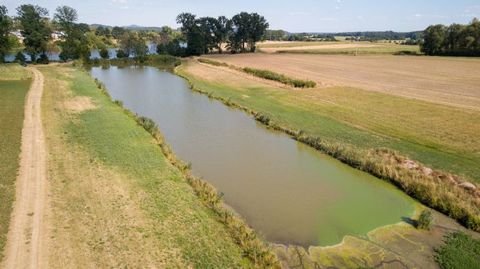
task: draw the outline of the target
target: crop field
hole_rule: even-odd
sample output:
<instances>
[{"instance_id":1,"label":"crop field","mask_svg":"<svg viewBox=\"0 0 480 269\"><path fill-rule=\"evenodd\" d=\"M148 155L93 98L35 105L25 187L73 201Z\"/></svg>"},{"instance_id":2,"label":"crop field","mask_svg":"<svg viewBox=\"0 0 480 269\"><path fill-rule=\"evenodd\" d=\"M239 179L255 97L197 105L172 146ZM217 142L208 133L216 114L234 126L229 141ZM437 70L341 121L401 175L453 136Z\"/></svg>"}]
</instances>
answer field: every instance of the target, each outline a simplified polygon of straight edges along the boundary
<instances>
[{"instance_id":1,"label":"crop field","mask_svg":"<svg viewBox=\"0 0 480 269\"><path fill-rule=\"evenodd\" d=\"M480 59L463 58L392 56L366 56L358 57L338 55L264 54L238 55L209 56L213 59L242 67L250 67L270 70L297 78L316 81L319 87L346 86L410 98L476 110L480 110Z\"/></svg>"},{"instance_id":2,"label":"crop field","mask_svg":"<svg viewBox=\"0 0 480 269\"><path fill-rule=\"evenodd\" d=\"M271 116L275 121L300 130L306 130L313 134L326 140L353 145L363 148L373 148L384 147L393 149L434 168L449 171L476 180L480 179L480 168L476 165L480 160L480 143L476 138L480 130L480 115L479 111L397 96L376 91L370 91L352 87L335 85L319 87L312 89L296 90L239 73L231 69L202 64L191 60L178 71L193 79L196 86ZM221 57L227 62L237 64L240 59L250 58L252 64L254 57L260 57L255 66L268 67L262 60L262 55L240 57ZM269 68L278 72L282 71L282 65L272 64ZM307 78L298 71L293 74Z\"/></svg>"},{"instance_id":3,"label":"crop field","mask_svg":"<svg viewBox=\"0 0 480 269\"><path fill-rule=\"evenodd\" d=\"M367 42L363 41L359 42L349 42L345 41L339 42L318 42L314 41L308 42L304 41L300 42L291 41L293 42L284 41L274 42L270 41L270 42L259 43L258 48L260 52L269 53L288 53L311 54L355 54L359 55L368 54L416 54L420 53L419 46L403 45L393 43L379 42Z\"/></svg>"},{"instance_id":4,"label":"crop field","mask_svg":"<svg viewBox=\"0 0 480 269\"><path fill-rule=\"evenodd\" d=\"M24 101L31 82L29 72L17 65L0 65L0 161L0 257L0 262L5 244L12 208L15 192L15 181L19 165L19 156L21 148L21 138L24 114Z\"/></svg>"}]
</instances>

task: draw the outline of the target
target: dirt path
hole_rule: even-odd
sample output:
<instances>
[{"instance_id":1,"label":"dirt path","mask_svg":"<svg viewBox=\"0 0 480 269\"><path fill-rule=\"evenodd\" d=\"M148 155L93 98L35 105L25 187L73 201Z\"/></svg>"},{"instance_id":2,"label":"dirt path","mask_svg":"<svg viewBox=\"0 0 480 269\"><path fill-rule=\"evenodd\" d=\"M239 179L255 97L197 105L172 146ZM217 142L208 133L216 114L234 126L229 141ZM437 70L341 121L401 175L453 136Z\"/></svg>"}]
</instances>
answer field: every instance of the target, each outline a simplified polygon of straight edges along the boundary
<instances>
[{"instance_id":1,"label":"dirt path","mask_svg":"<svg viewBox=\"0 0 480 269\"><path fill-rule=\"evenodd\" d=\"M26 99L24 124L22 132L22 137L20 169L16 184L16 197L7 243L4 262L1 268L41 268L45 266L45 256L42 252L42 245L44 241L45 223L45 208L47 196L46 182L47 178L46 161L46 151L45 140L41 117L41 100L43 91L44 77L36 68L30 68L33 74L33 82Z\"/></svg>"}]
</instances>

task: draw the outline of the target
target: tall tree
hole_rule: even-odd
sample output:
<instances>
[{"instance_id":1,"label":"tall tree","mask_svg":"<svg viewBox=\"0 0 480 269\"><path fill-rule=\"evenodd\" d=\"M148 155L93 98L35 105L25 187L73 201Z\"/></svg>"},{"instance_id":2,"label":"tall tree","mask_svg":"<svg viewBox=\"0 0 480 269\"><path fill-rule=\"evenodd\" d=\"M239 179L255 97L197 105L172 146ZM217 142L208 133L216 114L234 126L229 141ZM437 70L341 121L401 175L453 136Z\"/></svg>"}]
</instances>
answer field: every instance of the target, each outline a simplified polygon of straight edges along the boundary
<instances>
[{"instance_id":1,"label":"tall tree","mask_svg":"<svg viewBox=\"0 0 480 269\"><path fill-rule=\"evenodd\" d=\"M32 60L36 59L38 54L42 53L45 54L49 40L51 39L51 30L48 25L48 11L44 8L37 5L25 4L17 7L17 18L20 22L21 26L21 33L24 38L24 42L25 48L27 53L31 56Z\"/></svg>"},{"instance_id":2,"label":"tall tree","mask_svg":"<svg viewBox=\"0 0 480 269\"><path fill-rule=\"evenodd\" d=\"M422 45L421 49L425 54L430 55L442 54L443 52L443 45L445 41L446 33L446 27L443 25L432 25L434 26L430 26L425 30L424 35L424 42Z\"/></svg>"},{"instance_id":3,"label":"tall tree","mask_svg":"<svg viewBox=\"0 0 480 269\"><path fill-rule=\"evenodd\" d=\"M187 55L200 55L205 53L205 41L203 40L204 36L201 31L200 26L196 23L198 23L196 16L190 13L182 13L177 16L177 23L181 24L181 33L185 36L187 43Z\"/></svg>"},{"instance_id":4,"label":"tall tree","mask_svg":"<svg viewBox=\"0 0 480 269\"><path fill-rule=\"evenodd\" d=\"M256 13L250 13L249 16L248 24L247 29L248 29L247 34L247 38L249 46L250 52L255 52L256 48L256 42L260 41L264 37L269 26L269 25L264 17Z\"/></svg>"},{"instance_id":5,"label":"tall tree","mask_svg":"<svg viewBox=\"0 0 480 269\"><path fill-rule=\"evenodd\" d=\"M64 34L64 40L61 41L60 45L62 48L61 57L63 60L76 59L81 58L85 60L89 60L90 53L87 40L83 30L80 25L76 23L78 16L77 11L71 7L65 6L60 6L56 8L56 12L54 15L54 21L59 27Z\"/></svg>"},{"instance_id":6,"label":"tall tree","mask_svg":"<svg viewBox=\"0 0 480 269\"><path fill-rule=\"evenodd\" d=\"M239 45L241 51L244 52L246 51L245 46L246 42L247 44L249 33L248 35L249 30L250 14L249 14L245 12L242 12L232 17L233 39L232 37L231 43L230 45L231 49L238 49Z\"/></svg>"},{"instance_id":7,"label":"tall tree","mask_svg":"<svg viewBox=\"0 0 480 269\"><path fill-rule=\"evenodd\" d=\"M136 60L141 62L144 61L148 51L145 40L138 35L140 34L130 31L124 33L120 39L120 44L121 48L125 53L128 56L133 55Z\"/></svg>"},{"instance_id":8,"label":"tall tree","mask_svg":"<svg viewBox=\"0 0 480 269\"><path fill-rule=\"evenodd\" d=\"M12 25L12 21L10 17L7 15L8 11L6 7L4 6L0 6L0 62L3 62L4 60L5 55L8 53L11 48L11 43L9 37L9 33L11 29Z\"/></svg>"}]
</instances>

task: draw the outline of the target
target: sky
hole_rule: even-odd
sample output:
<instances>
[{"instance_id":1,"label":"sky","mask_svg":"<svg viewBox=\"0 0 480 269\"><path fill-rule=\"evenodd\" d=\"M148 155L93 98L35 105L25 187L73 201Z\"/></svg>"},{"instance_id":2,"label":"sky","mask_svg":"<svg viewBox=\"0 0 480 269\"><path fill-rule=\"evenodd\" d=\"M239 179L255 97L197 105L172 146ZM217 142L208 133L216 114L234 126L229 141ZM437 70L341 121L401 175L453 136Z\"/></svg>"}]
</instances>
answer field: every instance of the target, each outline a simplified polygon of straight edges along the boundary
<instances>
[{"instance_id":1,"label":"sky","mask_svg":"<svg viewBox=\"0 0 480 269\"><path fill-rule=\"evenodd\" d=\"M79 14L79 21L91 24L95 23L109 25L128 26L126 25L162 26L167 25L176 28L175 17L182 12L190 12L200 16L211 16L216 17L222 15L229 17L242 11L256 12L264 16L270 24L270 29L281 29L291 32L335 32L358 31L381 31L385 30L402 31L424 30L428 25L435 24L467 23L475 17L480 18L480 0L342 0L291 0L287 1L277 0L245 0L241 1L185 0L67 0L60 1L42 0L33 1L13 0L2 0L0 4L7 7L11 15L15 15L15 8L21 4L34 4L47 8L52 16L56 7L60 5L67 5L76 9Z\"/></svg>"}]
</instances>

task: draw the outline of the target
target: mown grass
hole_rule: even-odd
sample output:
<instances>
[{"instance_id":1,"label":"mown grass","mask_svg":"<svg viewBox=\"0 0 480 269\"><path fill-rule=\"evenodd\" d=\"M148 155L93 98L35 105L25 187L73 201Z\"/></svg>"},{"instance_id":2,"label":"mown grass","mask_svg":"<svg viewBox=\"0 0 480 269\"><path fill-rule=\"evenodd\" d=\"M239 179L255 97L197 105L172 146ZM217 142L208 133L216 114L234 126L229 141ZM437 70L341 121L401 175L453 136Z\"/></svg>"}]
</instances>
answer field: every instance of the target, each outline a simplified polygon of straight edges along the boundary
<instances>
[{"instance_id":1,"label":"mown grass","mask_svg":"<svg viewBox=\"0 0 480 269\"><path fill-rule=\"evenodd\" d=\"M69 144L76 145L87 150L93 160L98 160L108 167L121 172L138 191L144 193L141 206L147 214L156 224L154 229L151 233L167 252L163 254L168 268L177 266L175 254L180 253L183 265L195 268L223 268L254 267L237 244L223 224L218 221L215 213L201 202L189 185L186 179L178 169L170 164L158 144L146 130L137 124L133 115L128 114L120 107L114 103L98 89L93 80L85 71L71 70L73 77L62 77L69 85L74 96L88 96L94 101L97 108L93 110L85 111L72 119L66 118L62 124L65 138ZM42 70L48 77L60 77L62 71L53 67L48 67Z\"/></svg>"},{"instance_id":2,"label":"mown grass","mask_svg":"<svg viewBox=\"0 0 480 269\"><path fill-rule=\"evenodd\" d=\"M480 268L480 240L474 239L466 234L457 232L447 235L445 239L445 245L436 250L436 260L442 269L471 269Z\"/></svg>"},{"instance_id":3,"label":"mown grass","mask_svg":"<svg viewBox=\"0 0 480 269\"><path fill-rule=\"evenodd\" d=\"M196 90L223 101L225 104L238 107L254 115L257 120L273 128L286 132L296 139L324 152L356 168L363 170L393 183L410 195L425 204L449 215L471 229L480 230L480 205L473 194L465 190L458 185L462 179L450 174L439 171L428 172L422 164L418 164L413 168L406 168L405 163L409 162L405 156L419 160L423 163L438 169L458 168L449 163L453 162L470 172L474 175L479 171L474 156L467 158L461 153L453 153L413 141L408 137L398 137L378 134L346 123L324 113L322 107L296 96L291 92L270 88L264 85L258 87L226 84L204 79L188 72L188 63L176 69L178 74L187 77ZM416 107L409 107L412 111ZM399 150L397 152L388 149Z\"/></svg>"},{"instance_id":4,"label":"mown grass","mask_svg":"<svg viewBox=\"0 0 480 269\"><path fill-rule=\"evenodd\" d=\"M8 231L13 202L15 198L15 182L19 166L19 157L21 149L21 135L23 124L25 99L31 82L28 71L16 65L0 65L0 141L0 261L1 261Z\"/></svg>"}]
</instances>

